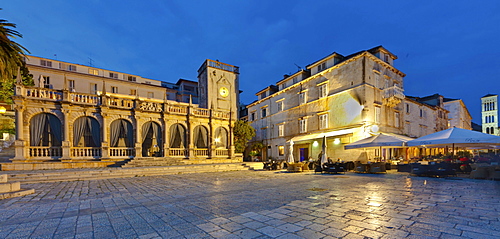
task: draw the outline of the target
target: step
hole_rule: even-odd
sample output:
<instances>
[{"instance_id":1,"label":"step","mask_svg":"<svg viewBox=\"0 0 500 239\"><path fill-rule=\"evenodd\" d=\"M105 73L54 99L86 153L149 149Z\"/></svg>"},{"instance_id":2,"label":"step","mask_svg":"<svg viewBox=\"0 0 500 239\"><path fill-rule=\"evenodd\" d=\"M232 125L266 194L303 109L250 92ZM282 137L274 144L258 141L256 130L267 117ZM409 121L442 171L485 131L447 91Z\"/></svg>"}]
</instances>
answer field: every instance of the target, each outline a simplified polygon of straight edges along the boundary
<instances>
[{"instance_id":1,"label":"step","mask_svg":"<svg viewBox=\"0 0 500 239\"><path fill-rule=\"evenodd\" d=\"M160 167L128 168L105 169L95 170L79 170L69 171L49 172L21 173L13 174L9 174L9 180L27 183L52 182L63 181L92 180L101 179L120 178L144 176L152 176L167 175L185 173L212 172L248 170L249 169L240 164L212 164L210 165L196 165L182 166Z\"/></svg>"}]
</instances>

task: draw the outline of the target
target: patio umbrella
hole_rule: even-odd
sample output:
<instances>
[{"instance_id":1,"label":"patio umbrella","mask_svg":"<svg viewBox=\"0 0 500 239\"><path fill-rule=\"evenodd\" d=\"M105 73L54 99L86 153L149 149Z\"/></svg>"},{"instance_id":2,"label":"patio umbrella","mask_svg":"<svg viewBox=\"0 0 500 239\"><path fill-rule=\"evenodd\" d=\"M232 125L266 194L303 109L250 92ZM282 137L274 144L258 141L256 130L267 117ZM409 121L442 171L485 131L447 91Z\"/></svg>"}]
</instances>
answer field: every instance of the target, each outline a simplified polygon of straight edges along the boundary
<instances>
[{"instance_id":1,"label":"patio umbrella","mask_svg":"<svg viewBox=\"0 0 500 239\"><path fill-rule=\"evenodd\" d=\"M325 134L323 137L322 145L322 149L321 162L322 164L327 163L328 163L326 149L327 149L326 136Z\"/></svg>"},{"instance_id":2,"label":"patio umbrella","mask_svg":"<svg viewBox=\"0 0 500 239\"><path fill-rule=\"evenodd\" d=\"M401 148L405 146L407 141L413 140L413 138L402 136L389 135L387 134L382 133L348 144L343 147L346 149L371 148L389 147L392 148Z\"/></svg>"},{"instance_id":3,"label":"patio umbrella","mask_svg":"<svg viewBox=\"0 0 500 239\"><path fill-rule=\"evenodd\" d=\"M408 147L409 146L440 147L443 147L448 145L452 145L452 147L490 147L493 145L500 145L500 136L492 135L470 130L458 128L453 127L453 128L448 129L424 136L407 142Z\"/></svg>"},{"instance_id":4,"label":"patio umbrella","mask_svg":"<svg viewBox=\"0 0 500 239\"><path fill-rule=\"evenodd\" d=\"M293 155L293 148L294 142L291 140L290 139L289 153L287 162L290 163L294 163L295 161Z\"/></svg>"}]
</instances>

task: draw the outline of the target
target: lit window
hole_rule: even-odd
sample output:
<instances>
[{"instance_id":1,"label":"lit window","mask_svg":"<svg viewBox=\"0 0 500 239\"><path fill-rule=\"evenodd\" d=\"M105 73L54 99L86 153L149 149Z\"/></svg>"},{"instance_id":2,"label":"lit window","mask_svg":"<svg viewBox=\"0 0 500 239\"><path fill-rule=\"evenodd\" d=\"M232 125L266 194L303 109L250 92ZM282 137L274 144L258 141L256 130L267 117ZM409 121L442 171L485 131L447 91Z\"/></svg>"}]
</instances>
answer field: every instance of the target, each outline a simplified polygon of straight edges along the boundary
<instances>
[{"instance_id":1,"label":"lit window","mask_svg":"<svg viewBox=\"0 0 500 239\"><path fill-rule=\"evenodd\" d=\"M328 88L327 86L329 85L325 84L322 84L324 85L320 85L319 88L319 98L322 98L327 96L328 92Z\"/></svg>"},{"instance_id":2,"label":"lit window","mask_svg":"<svg viewBox=\"0 0 500 239\"><path fill-rule=\"evenodd\" d=\"M306 119L303 119L299 120L299 129L300 133L305 133L307 130L307 123Z\"/></svg>"},{"instance_id":3,"label":"lit window","mask_svg":"<svg viewBox=\"0 0 500 239\"><path fill-rule=\"evenodd\" d=\"M319 117L320 129L324 129L328 128L328 114L322 114L324 115L319 115Z\"/></svg>"},{"instance_id":4,"label":"lit window","mask_svg":"<svg viewBox=\"0 0 500 239\"><path fill-rule=\"evenodd\" d=\"M280 137L284 136L284 125L282 124L280 125L278 125L278 136L280 136Z\"/></svg>"},{"instance_id":5,"label":"lit window","mask_svg":"<svg viewBox=\"0 0 500 239\"><path fill-rule=\"evenodd\" d=\"M99 75L99 71L96 69L91 69L90 67L89 72L89 74L94 75Z\"/></svg>"},{"instance_id":6,"label":"lit window","mask_svg":"<svg viewBox=\"0 0 500 239\"><path fill-rule=\"evenodd\" d=\"M278 155L280 156L284 156L285 154L285 147L283 145L279 145L281 146L278 146Z\"/></svg>"}]
</instances>

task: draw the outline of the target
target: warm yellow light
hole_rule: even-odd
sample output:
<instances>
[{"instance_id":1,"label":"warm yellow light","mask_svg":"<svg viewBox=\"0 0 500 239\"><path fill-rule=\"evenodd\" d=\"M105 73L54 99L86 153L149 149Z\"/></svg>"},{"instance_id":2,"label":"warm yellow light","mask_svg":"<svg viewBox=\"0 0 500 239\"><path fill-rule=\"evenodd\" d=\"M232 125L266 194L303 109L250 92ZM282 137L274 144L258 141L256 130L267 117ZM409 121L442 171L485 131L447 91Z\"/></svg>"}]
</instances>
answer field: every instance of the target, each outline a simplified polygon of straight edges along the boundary
<instances>
[{"instance_id":1,"label":"warm yellow light","mask_svg":"<svg viewBox=\"0 0 500 239\"><path fill-rule=\"evenodd\" d=\"M2 106L1 108L0 106L0 114L2 114L6 113L6 108Z\"/></svg>"},{"instance_id":2,"label":"warm yellow light","mask_svg":"<svg viewBox=\"0 0 500 239\"><path fill-rule=\"evenodd\" d=\"M316 147L320 144L316 141L313 142L313 147Z\"/></svg>"},{"instance_id":3,"label":"warm yellow light","mask_svg":"<svg viewBox=\"0 0 500 239\"><path fill-rule=\"evenodd\" d=\"M339 138L335 138L333 142L335 145L341 144L340 143L340 139Z\"/></svg>"},{"instance_id":4,"label":"warm yellow light","mask_svg":"<svg viewBox=\"0 0 500 239\"><path fill-rule=\"evenodd\" d=\"M218 137L214 139L216 143L220 143L221 139Z\"/></svg>"}]
</instances>

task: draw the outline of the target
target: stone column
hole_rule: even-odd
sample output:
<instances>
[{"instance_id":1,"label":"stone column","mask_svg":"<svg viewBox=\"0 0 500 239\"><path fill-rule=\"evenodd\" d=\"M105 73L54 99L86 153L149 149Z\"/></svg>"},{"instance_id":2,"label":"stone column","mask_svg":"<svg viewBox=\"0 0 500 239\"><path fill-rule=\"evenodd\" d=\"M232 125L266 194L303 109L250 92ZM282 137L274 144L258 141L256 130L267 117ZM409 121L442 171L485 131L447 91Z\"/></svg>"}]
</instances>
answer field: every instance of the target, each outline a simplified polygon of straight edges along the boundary
<instances>
[{"instance_id":1,"label":"stone column","mask_svg":"<svg viewBox=\"0 0 500 239\"><path fill-rule=\"evenodd\" d=\"M70 155L71 143L69 131L70 131L69 122L69 117L70 113L69 106L67 105L63 105L63 109L61 110L64 116L63 127L63 133L62 152L62 156L61 161L70 160L72 159Z\"/></svg>"},{"instance_id":2,"label":"stone column","mask_svg":"<svg viewBox=\"0 0 500 239\"><path fill-rule=\"evenodd\" d=\"M228 145L229 147L228 154L228 158L233 158L234 156L234 151L235 149L233 141L234 141L234 129L233 131L234 126L233 113L234 112L230 111L229 124L228 123L229 129Z\"/></svg>"},{"instance_id":3,"label":"stone column","mask_svg":"<svg viewBox=\"0 0 500 239\"><path fill-rule=\"evenodd\" d=\"M25 153L26 152L24 136L24 107L23 105L19 105L18 103L22 104L24 102L20 101L22 102L16 102L15 109L16 131L16 141L14 142L15 150L15 157L11 160L26 160Z\"/></svg>"},{"instance_id":4,"label":"stone column","mask_svg":"<svg viewBox=\"0 0 500 239\"><path fill-rule=\"evenodd\" d=\"M135 119L135 126L134 124L135 132L135 157L142 157L142 145L140 141L141 137L142 138L140 134L140 122L139 124L140 116L139 118L136 114Z\"/></svg>"},{"instance_id":5,"label":"stone column","mask_svg":"<svg viewBox=\"0 0 500 239\"><path fill-rule=\"evenodd\" d=\"M210 109L209 122L209 132L208 139L209 143L208 154L208 158L212 158L216 157L216 144L214 140L214 133L213 120L212 122L213 116L213 109Z\"/></svg>"},{"instance_id":6,"label":"stone column","mask_svg":"<svg viewBox=\"0 0 500 239\"><path fill-rule=\"evenodd\" d=\"M108 114L104 112L103 113L101 108L101 110L101 115L102 121L101 130L102 134L101 146L101 160L104 160L109 159L109 155L108 130L108 118L107 120Z\"/></svg>"},{"instance_id":7,"label":"stone column","mask_svg":"<svg viewBox=\"0 0 500 239\"><path fill-rule=\"evenodd\" d=\"M167 125L167 121L165 118L165 114L164 112L161 116L162 121L163 125L162 136L164 140L163 141L163 157L168 157L169 155L169 148L170 140L168 132L169 132L169 125Z\"/></svg>"},{"instance_id":8,"label":"stone column","mask_svg":"<svg viewBox=\"0 0 500 239\"><path fill-rule=\"evenodd\" d=\"M192 118L191 116L192 108L190 105L187 110L187 127L186 132L187 130L187 135L186 135L188 143L188 153L187 158L191 159L194 158L194 146L193 141L192 124L191 122Z\"/></svg>"}]
</instances>

